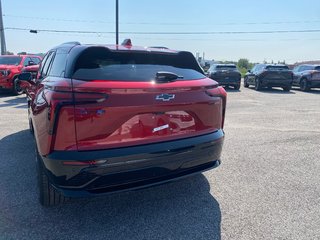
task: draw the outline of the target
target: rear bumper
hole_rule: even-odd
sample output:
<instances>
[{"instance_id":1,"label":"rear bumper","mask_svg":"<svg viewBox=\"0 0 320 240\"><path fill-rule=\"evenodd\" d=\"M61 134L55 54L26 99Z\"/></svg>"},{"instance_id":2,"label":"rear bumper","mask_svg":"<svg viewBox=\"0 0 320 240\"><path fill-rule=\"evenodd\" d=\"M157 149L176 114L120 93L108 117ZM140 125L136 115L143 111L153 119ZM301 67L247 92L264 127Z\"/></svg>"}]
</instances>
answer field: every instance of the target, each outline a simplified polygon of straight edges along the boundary
<instances>
[{"instance_id":1,"label":"rear bumper","mask_svg":"<svg viewBox=\"0 0 320 240\"><path fill-rule=\"evenodd\" d=\"M291 79L263 79L261 80L261 84L264 88L265 86L268 87L285 87L292 86L293 80Z\"/></svg>"},{"instance_id":2,"label":"rear bumper","mask_svg":"<svg viewBox=\"0 0 320 240\"><path fill-rule=\"evenodd\" d=\"M219 166L221 153L224 137L224 131L220 130L210 134L174 141L124 148L96 151L74 152L76 151L55 152L46 157L43 157L43 162L48 176L54 187L66 196L73 197L83 197L146 187L174 180L195 173L204 171ZM87 165L83 166L65 165L65 162L80 161L93 161L95 160L104 160L105 162L99 165Z\"/></svg>"},{"instance_id":3,"label":"rear bumper","mask_svg":"<svg viewBox=\"0 0 320 240\"><path fill-rule=\"evenodd\" d=\"M214 81L217 81L219 84L220 85L224 86L229 85L240 85L241 83L241 79L221 79L217 80Z\"/></svg>"},{"instance_id":4,"label":"rear bumper","mask_svg":"<svg viewBox=\"0 0 320 240\"><path fill-rule=\"evenodd\" d=\"M320 80L313 80L309 81L309 86L312 88L320 88Z\"/></svg>"}]
</instances>

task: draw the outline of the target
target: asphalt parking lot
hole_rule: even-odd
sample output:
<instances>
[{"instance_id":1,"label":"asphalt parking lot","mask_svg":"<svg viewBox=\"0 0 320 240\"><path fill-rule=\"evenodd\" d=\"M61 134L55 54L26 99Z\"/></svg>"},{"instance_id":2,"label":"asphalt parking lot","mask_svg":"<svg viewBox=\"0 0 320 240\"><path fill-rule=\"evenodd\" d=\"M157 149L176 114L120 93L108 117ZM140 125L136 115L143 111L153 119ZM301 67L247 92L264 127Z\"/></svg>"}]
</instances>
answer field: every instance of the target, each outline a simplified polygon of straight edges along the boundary
<instances>
[{"instance_id":1,"label":"asphalt parking lot","mask_svg":"<svg viewBox=\"0 0 320 240\"><path fill-rule=\"evenodd\" d=\"M15 97L5 93L0 94L0 239L226 239L320 239L320 90L314 90L307 93L296 90L286 93L277 89L258 92L252 89L241 88L240 91L228 90L228 102L225 129L226 135L221 167L177 182L138 191L115 194L99 198L77 200L58 207L44 208L39 205L37 197L35 161L32 138L28 131L26 102L24 97Z\"/></svg>"}]
</instances>

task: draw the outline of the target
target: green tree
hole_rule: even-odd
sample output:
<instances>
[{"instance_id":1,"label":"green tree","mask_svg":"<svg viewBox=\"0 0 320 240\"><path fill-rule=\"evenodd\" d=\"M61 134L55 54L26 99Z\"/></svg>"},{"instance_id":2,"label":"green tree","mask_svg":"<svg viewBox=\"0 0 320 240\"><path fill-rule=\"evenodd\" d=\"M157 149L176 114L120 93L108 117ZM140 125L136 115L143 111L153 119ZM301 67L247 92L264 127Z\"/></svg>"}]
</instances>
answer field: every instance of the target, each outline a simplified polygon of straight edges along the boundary
<instances>
[{"instance_id":1,"label":"green tree","mask_svg":"<svg viewBox=\"0 0 320 240\"><path fill-rule=\"evenodd\" d=\"M6 51L5 55L14 55L14 53L9 51Z\"/></svg>"},{"instance_id":2,"label":"green tree","mask_svg":"<svg viewBox=\"0 0 320 240\"><path fill-rule=\"evenodd\" d=\"M243 69L248 69L250 68L250 64L248 59L242 58L238 60L238 68Z\"/></svg>"}]
</instances>

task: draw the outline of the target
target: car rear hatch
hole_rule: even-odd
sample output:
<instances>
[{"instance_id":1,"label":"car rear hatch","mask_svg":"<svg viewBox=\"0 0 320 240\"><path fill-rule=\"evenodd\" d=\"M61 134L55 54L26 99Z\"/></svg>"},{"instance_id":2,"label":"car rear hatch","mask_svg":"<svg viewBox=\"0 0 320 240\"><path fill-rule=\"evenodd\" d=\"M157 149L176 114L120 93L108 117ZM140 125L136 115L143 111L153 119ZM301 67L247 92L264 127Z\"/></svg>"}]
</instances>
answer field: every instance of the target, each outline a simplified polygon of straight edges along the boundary
<instances>
[{"instance_id":1,"label":"car rear hatch","mask_svg":"<svg viewBox=\"0 0 320 240\"><path fill-rule=\"evenodd\" d=\"M272 80L292 80L293 76L292 71L286 66L267 66L265 71L262 74L262 78Z\"/></svg>"},{"instance_id":2,"label":"car rear hatch","mask_svg":"<svg viewBox=\"0 0 320 240\"><path fill-rule=\"evenodd\" d=\"M216 71L213 76L213 79L217 81L223 81L234 80L232 81L239 80L241 77L241 75L237 69L236 66L217 66Z\"/></svg>"},{"instance_id":3,"label":"car rear hatch","mask_svg":"<svg viewBox=\"0 0 320 240\"><path fill-rule=\"evenodd\" d=\"M314 69L314 72L313 70L311 74L312 80L319 81L320 81L320 66L316 66Z\"/></svg>"},{"instance_id":4,"label":"car rear hatch","mask_svg":"<svg viewBox=\"0 0 320 240\"><path fill-rule=\"evenodd\" d=\"M186 53L162 53L126 51L111 51L105 48L97 48L88 49L77 61L73 78L73 87L75 103L75 124L78 150L95 150L146 144L185 138L211 133L222 128L223 123L224 101L215 82L205 77L196 63L193 56ZM190 62L194 64L194 68Z\"/></svg>"}]
</instances>

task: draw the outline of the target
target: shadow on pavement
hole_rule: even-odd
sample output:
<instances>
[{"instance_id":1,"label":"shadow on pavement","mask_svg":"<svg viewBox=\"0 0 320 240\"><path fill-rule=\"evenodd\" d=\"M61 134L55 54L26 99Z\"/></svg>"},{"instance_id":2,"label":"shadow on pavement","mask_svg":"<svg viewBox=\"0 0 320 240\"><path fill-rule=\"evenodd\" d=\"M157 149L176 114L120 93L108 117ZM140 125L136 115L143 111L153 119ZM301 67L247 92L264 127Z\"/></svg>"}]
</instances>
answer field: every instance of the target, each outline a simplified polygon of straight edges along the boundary
<instances>
[{"instance_id":1,"label":"shadow on pavement","mask_svg":"<svg viewBox=\"0 0 320 240\"><path fill-rule=\"evenodd\" d=\"M315 94L320 94L320 89L319 88L315 88L314 90L314 88L304 93ZM292 89L292 90L297 91L303 92L303 91L299 89L301 88L295 88L297 87L293 88Z\"/></svg>"},{"instance_id":2,"label":"shadow on pavement","mask_svg":"<svg viewBox=\"0 0 320 240\"><path fill-rule=\"evenodd\" d=\"M241 92L241 88L240 90L237 90L233 88L228 87L224 87L224 89L228 92Z\"/></svg>"},{"instance_id":3,"label":"shadow on pavement","mask_svg":"<svg viewBox=\"0 0 320 240\"><path fill-rule=\"evenodd\" d=\"M4 103L0 104L0 108L2 107L6 107L23 108L27 108L27 101L25 97L20 97L16 96L18 97L8 99L8 100L3 101L3 102ZM12 95L5 95L5 97L9 97Z\"/></svg>"},{"instance_id":4,"label":"shadow on pavement","mask_svg":"<svg viewBox=\"0 0 320 240\"><path fill-rule=\"evenodd\" d=\"M0 98L9 97L13 96L13 93L12 92L8 90L0 89Z\"/></svg>"},{"instance_id":5,"label":"shadow on pavement","mask_svg":"<svg viewBox=\"0 0 320 240\"><path fill-rule=\"evenodd\" d=\"M76 200L62 206L50 208L44 208L39 205L37 197L35 156L33 139L27 129L5 137L0 142L1 159L0 164L0 231L4 239L19 239L23 238L30 239L95 239L221 239L220 225L221 221L221 214L219 204L215 198L210 194L210 186L206 178L201 174L196 175L176 182L142 190L110 195L104 197Z\"/></svg>"},{"instance_id":6,"label":"shadow on pavement","mask_svg":"<svg viewBox=\"0 0 320 240\"><path fill-rule=\"evenodd\" d=\"M266 88L263 88L263 89L256 92L267 94L289 94L287 95L291 94L295 94L296 93L292 91L293 89L291 91L287 92L288 91L283 91L283 89L281 88L274 88L270 89ZM254 88L255 87L250 86L249 89L256 91Z\"/></svg>"}]
</instances>

